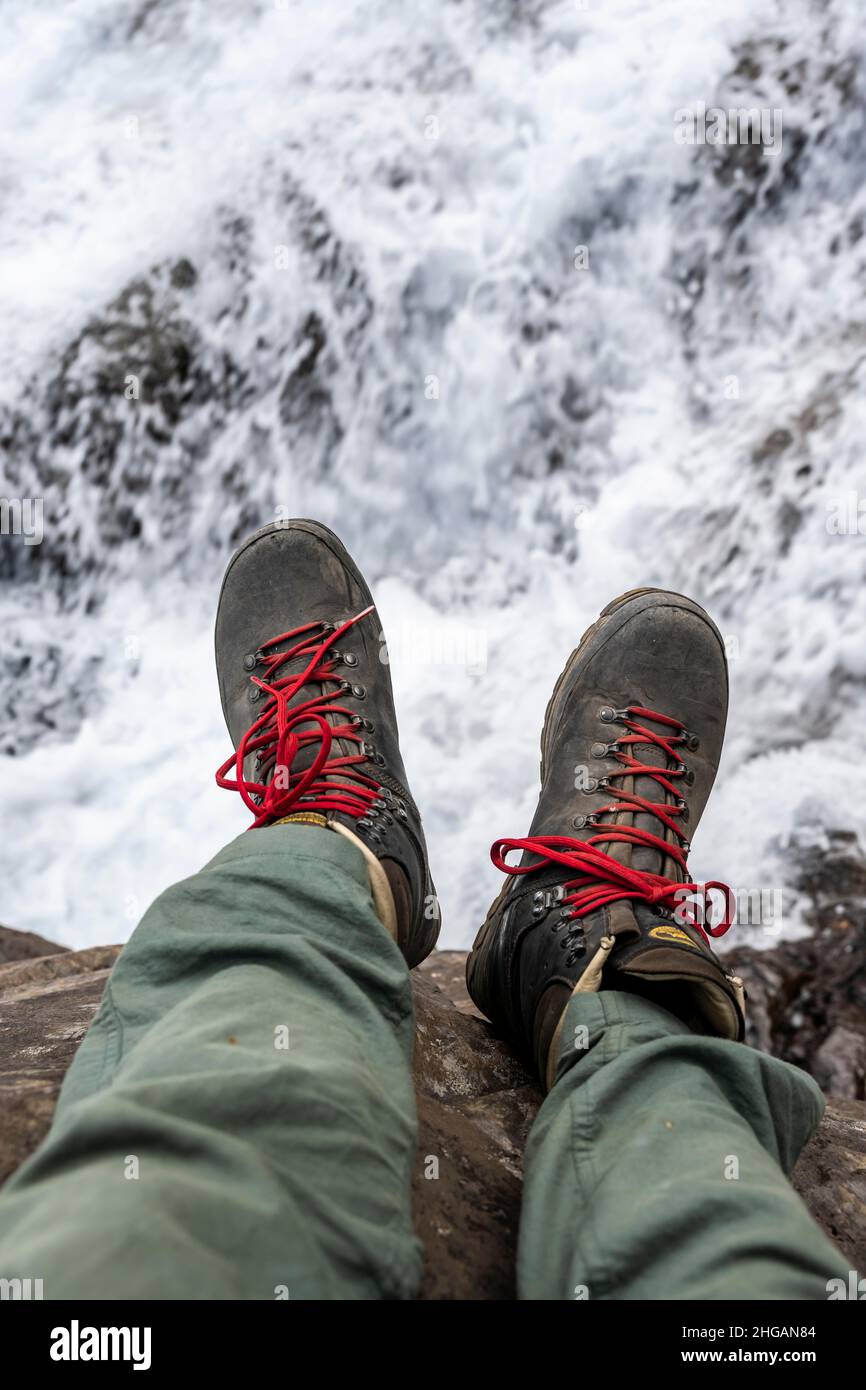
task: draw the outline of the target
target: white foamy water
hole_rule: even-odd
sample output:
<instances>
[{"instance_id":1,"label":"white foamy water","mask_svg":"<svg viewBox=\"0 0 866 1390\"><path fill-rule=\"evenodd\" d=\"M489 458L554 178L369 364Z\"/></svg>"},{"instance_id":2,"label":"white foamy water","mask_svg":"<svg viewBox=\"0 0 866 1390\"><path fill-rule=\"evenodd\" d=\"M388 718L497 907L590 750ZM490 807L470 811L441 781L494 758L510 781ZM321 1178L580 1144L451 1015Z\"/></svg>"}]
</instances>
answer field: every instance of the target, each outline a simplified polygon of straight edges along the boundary
<instances>
[{"instance_id":1,"label":"white foamy water","mask_svg":"<svg viewBox=\"0 0 866 1390\"><path fill-rule=\"evenodd\" d=\"M537 790L538 733L552 683L581 633L616 593L646 583L686 591L710 608L731 647L732 709L723 770L691 856L695 875L747 887L791 884L790 837L805 830L866 829L866 737L861 716L866 665L866 535L833 533L835 508L856 506L864 478L864 26L851 0L542 3L227 4L192 0L74 0L42 11L8 0L0 65L0 233L4 271L2 494L45 497L45 535L35 579L20 537L5 537L0 605L3 866L1 920L76 945L123 939L155 892L198 866L247 823L239 803L215 787L212 773L227 751L212 667L211 632L219 575L235 540L283 508L320 518L341 534L372 582L386 633L445 625L472 634L485 662L393 661L399 717L412 789L423 810L445 920L441 945L467 946L498 883L487 853L492 836L526 830ZM783 110L783 151L677 145L674 113L701 103ZM785 930L797 931L805 904L790 900ZM140 378L139 400L124 397L129 377Z\"/></svg>"}]
</instances>

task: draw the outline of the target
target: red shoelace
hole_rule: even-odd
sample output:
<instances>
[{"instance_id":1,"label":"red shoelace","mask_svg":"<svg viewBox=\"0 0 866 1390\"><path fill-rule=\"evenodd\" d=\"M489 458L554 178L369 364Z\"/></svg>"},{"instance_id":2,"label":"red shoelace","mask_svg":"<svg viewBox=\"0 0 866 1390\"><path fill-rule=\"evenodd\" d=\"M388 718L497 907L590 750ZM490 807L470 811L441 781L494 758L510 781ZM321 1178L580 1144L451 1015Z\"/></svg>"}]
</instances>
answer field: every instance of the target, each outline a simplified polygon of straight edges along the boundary
<instances>
[{"instance_id":1,"label":"red shoelace","mask_svg":"<svg viewBox=\"0 0 866 1390\"><path fill-rule=\"evenodd\" d=\"M262 713L242 738L237 749L216 772L219 787L237 791L254 817L253 829L293 813L338 811L356 818L364 815L380 793L380 783L356 769L369 760L364 746L362 718L337 700L350 686L335 671L337 662L329 653L332 646L354 625L374 610L371 606L334 629L318 620L272 638L256 652L265 675L249 677L268 698ZM359 745L359 753L330 758L334 739L351 740ZM268 780L255 782L244 777L244 761L256 753L259 770ZM320 745L308 767L292 771L298 752L316 743ZM320 686L319 693L288 708L291 700L306 686ZM306 662L299 672L275 678L282 667L298 659ZM299 639L283 651L273 650L294 639ZM333 724L326 716L338 716Z\"/></svg>"},{"instance_id":2,"label":"red shoelace","mask_svg":"<svg viewBox=\"0 0 866 1390\"><path fill-rule=\"evenodd\" d=\"M509 875L525 875L556 863L575 870L581 877L567 880L563 886L577 890L561 898L561 906L571 908L570 916L577 919L617 901L636 900L677 912L705 938L722 936L732 926L734 897L729 886L716 881L700 885L689 880L686 859L688 840L677 822L684 815L684 802L672 805L653 802L610 785L611 803L594 812L594 818L626 809L655 816L678 838L676 844L635 826L614 824L585 841L563 836L502 838L491 846L491 858L496 867ZM676 781L686 777L687 769L676 750L690 739L685 725L673 718L637 705L613 713L629 732L612 742L607 749L623 765L604 778L605 788L615 779L639 776L653 778L667 793L679 798ZM598 846L617 842L654 848L673 859L684 872L684 882L622 865ZM641 746L656 746L679 765L675 769L660 768L642 762L629 751ZM710 926L710 895L716 889L724 895L723 920ZM696 895L703 899L704 926L684 909L685 900ZM539 863L510 865L506 857L517 850L539 856ZM665 735L655 733L638 720L649 720L673 731Z\"/></svg>"}]
</instances>

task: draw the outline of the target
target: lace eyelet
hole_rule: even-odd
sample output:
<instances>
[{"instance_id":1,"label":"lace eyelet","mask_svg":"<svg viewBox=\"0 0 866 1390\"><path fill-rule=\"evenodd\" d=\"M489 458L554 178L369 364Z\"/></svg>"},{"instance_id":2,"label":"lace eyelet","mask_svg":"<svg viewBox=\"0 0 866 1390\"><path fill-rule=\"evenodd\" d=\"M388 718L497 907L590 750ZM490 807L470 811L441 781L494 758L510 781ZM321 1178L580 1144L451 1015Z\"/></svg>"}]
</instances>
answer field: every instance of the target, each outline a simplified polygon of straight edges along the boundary
<instances>
[{"instance_id":1,"label":"lace eyelet","mask_svg":"<svg viewBox=\"0 0 866 1390\"><path fill-rule=\"evenodd\" d=\"M628 709L615 709L610 706L603 706L599 712L599 717L602 722L611 723L617 722L621 723L629 717L629 713Z\"/></svg>"},{"instance_id":2,"label":"lace eyelet","mask_svg":"<svg viewBox=\"0 0 866 1390\"><path fill-rule=\"evenodd\" d=\"M244 656L243 661L244 670L253 671L258 663L256 654L251 653Z\"/></svg>"},{"instance_id":3,"label":"lace eyelet","mask_svg":"<svg viewBox=\"0 0 866 1390\"><path fill-rule=\"evenodd\" d=\"M354 654L350 652L347 652L342 655L343 664L350 667L356 666L358 663L358 657Z\"/></svg>"},{"instance_id":4,"label":"lace eyelet","mask_svg":"<svg viewBox=\"0 0 866 1390\"><path fill-rule=\"evenodd\" d=\"M364 686L357 684L351 684L347 682L347 688L351 690L353 697L360 700L366 698L366 689Z\"/></svg>"}]
</instances>

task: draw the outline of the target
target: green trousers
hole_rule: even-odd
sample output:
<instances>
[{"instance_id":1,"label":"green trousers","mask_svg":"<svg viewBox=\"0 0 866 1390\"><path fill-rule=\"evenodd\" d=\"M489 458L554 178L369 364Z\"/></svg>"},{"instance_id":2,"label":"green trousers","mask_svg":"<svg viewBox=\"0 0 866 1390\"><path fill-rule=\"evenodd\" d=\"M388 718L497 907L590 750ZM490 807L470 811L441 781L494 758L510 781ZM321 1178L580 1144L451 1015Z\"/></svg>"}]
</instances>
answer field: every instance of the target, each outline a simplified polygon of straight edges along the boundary
<instances>
[{"instance_id":1,"label":"green trousers","mask_svg":"<svg viewBox=\"0 0 866 1390\"><path fill-rule=\"evenodd\" d=\"M409 972L374 912L364 859L352 843L325 829L284 824L243 834L195 876L167 890L150 908L117 962L94 1022L69 1069L49 1136L0 1193L0 1278L42 1279L46 1299L409 1299L418 1288L423 1257L411 1225L410 1186L417 1155L411 1060L414 1021ZM828 1278L847 1275L846 1262L821 1234L785 1177L821 1115L821 1093L806 1074L741 1045L695 1036L666 1011L634 996L605 992L572 998L562 1030L557 1079L540 1112L528 1145L518 1276L520 1296L537 1299L825 1299Z\"/></svg>"}]
</instances>

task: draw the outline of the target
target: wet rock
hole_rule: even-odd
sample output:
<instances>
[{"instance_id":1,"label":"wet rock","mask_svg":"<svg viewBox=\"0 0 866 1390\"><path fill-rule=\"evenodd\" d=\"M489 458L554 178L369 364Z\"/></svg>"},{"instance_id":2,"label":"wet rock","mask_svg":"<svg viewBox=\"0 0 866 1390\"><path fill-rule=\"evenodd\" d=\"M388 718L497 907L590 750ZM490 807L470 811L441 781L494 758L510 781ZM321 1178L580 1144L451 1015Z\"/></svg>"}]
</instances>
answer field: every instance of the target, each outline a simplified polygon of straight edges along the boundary
<instances>
[{"instance_id":1,"label":"wet rock","mask_svg":"<svg viewBox=\"0 0 866 1390\"><path fill-rule=\"evenodd\" d=\"M522 1181L522 1150L542 1098L536 1083L503 1042L496 1038L489 1024L474 1013L463 983L464 953L435 953L415 974L417 1033L414 1069L419 1120L419 1146L414 1185L415 1221L427 1255L422 1299L507 1299L515 1297L514 1273ZM455 987L455 1002L447 996L448 987Z\"/></svg>"},{"instance_id":2,"label":"wet rock","mask_svg":"<svg viewBox=\"0 0 866 1390\"><path fill-rule=\"evenodd\" d=\"M0 1183L4 1182L34 1149L47 1132L65 1073L96 1012L110 970L120 947L98 947L74 953L55 946L53 954L15 960L0 966Z\"/></svg>"},{"instance_id":3,"label":"wet rock","mask_svg":"<svg viewBox=\"0 0 866 1390\"><path fill-rule=\"evenodd\" d=\"M855 835L837 829L810 844L804 840L792 848L793 883L812 903L809 914L814 934L799 941L783 941L768 951L738 946L725 955L725 962L745 980L748 1003L748 1039L753 1045L804 1068L835 1098L866 1100L866 859Z\"/></svg>"}]
</instances>

